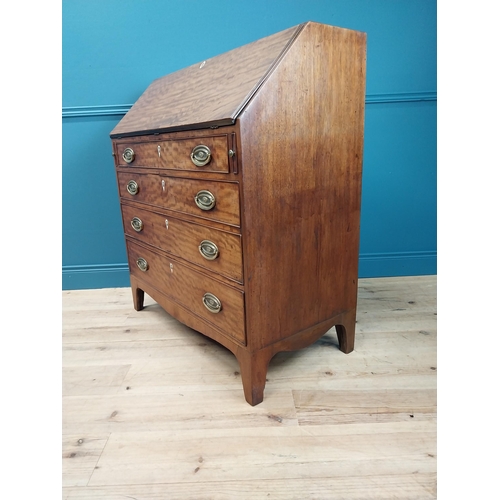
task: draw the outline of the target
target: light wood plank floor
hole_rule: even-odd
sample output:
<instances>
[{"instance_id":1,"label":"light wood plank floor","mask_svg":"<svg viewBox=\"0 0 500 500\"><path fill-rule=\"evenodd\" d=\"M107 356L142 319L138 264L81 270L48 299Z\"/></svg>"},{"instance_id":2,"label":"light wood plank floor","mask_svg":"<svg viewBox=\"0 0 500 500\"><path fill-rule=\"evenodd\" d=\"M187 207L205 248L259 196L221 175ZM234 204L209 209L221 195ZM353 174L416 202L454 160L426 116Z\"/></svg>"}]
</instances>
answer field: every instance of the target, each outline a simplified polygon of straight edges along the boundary
<instances>
[{"instance_id":1,"label":"light wood plank floor","mask_svg":"<svg viewBox=\"0 0 500 500\"><path fill-rule=\"evenodd\" d=\"M263 403L253 408L244 401L238 363L232 354L220 345L177 322L146 296L146 308L140 312L133 310L130 288L63 291L63 499L228 499L436 499L436 276L360 279L355 351L348 355L340 353L334 328L309 348L296 352L278 354L270 363Z\"/></svg>"}]
</instances>

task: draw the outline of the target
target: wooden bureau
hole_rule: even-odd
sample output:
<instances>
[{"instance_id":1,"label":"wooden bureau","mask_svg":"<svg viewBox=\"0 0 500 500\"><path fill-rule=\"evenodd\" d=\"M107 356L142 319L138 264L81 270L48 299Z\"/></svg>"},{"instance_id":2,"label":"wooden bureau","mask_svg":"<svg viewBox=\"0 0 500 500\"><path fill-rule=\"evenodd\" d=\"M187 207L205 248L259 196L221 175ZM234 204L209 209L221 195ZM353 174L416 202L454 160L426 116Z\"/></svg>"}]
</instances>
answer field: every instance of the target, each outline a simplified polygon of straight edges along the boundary
<instances>
[{"instance_id":1,"label":"wooden bureau","mask_svg":"<svg viewBox=\"0 0 500 500\"><path fill-rule=\"evenodd\" d=\"M365 87L366 34L309 21L153 81L111 133L135 310L142 310L145 292L178 320L227 347L238 358L246 401L254 406L262 401L268 365L275 353L307 347L335 325L341 350L348 354L354 347L356 309Z\"/></svg>"}]
</instances>

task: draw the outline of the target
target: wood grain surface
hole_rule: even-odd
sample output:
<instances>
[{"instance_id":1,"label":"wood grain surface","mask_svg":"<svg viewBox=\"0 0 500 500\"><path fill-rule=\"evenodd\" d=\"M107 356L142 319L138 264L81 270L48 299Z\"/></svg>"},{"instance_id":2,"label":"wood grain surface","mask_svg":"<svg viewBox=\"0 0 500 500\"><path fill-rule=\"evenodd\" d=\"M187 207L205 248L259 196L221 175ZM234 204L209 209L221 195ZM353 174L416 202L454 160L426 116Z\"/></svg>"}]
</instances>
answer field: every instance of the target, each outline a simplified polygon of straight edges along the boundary
<instances>
[{"instance_id":1,"label":"wood grain surface","mask_svg":"<svg viewBox=\"0 0 500 500\"><path fill-rule=\"evenodd\" d=\"M191 269L177 260L163 255L127 238L127 250L130 272L138 280L143 281L161 292L172 300L179 303L205 321L218 327L240 343L245 344L244 298L242 291L225 285L219 281ZM205 293L210 293L216 296L222 304L222 309L217 313L210 312L203 304L202 300ZM145 259L149 268L143 272L136 263L139 258Z\"/></svg>"},{"instance_id":2,"label":"wood grain surface","mask_svg":"<svg viewBox=\"0 0 500 500\"><path fill-rule=\"evenodd\" d=\"M206 225L196 224L184 221L159 212L155 212L134 206L122 204L122 214L125 234L142 242L154 246L175 256L180 257L213 272L227 277L242 284L243 280L241 236L218 230ZM199 251L199 245L204 239L212 242L218 247L218 257L214 260L206 260ZM131 220L136 217L143 223L143 229L138 232L132 228Z\"/></svg>"},{"instance_id":3,"label":"wood grain surface","mask_svg":"<svg viewBox=\"0 0 500 500\"><path fill-rule=\"evenodd\" d=\"M254 93L286 49L288 44L302 28L302 24L197 63L156 80L148 87L111 133L111 137L180 129L227 125L233 123L240 110Z\"/></svg>"},{"instance_id":4,"label":"wood grain surface","mask_svg":"<svg viewBox=\"0 0 500 500\"><path fill-rule=\"evenodd\" d=\"M138 173L134 171L125 172L121 170L117 173L119 192L120 196L126 200L143 203L187 214L236 226L240 226L240 215L239 192L238 184L172 177L162 175ZM208 190L216 199L215 207L208 211L200 209L196 204L194 199L197 193L203 190ZM127 190L127 184L132 180L138 184L139 189L137 195L131 195Z\"/></svg>"},{"instance_id":5,"label":"wood grain surface","mask_svg":"<svg viewBox=\"0 0 500 500\"><path fill-rule=\"evenodd\" d=\"M231 352L176 320L146 294L144 311L137 312L130 308L130 288L70 291L63 292L63 414L62 459L63 499L105 500L119 498L197 500L201 499L230 500L237 498L267 499L424 500L437 498L436 408L437 343L436 320L436 276L359 279L357 340L355 350L347 357L339 349L334 328L307 349L277 354L270 362L265 400L256 407L249 406L242 397L239 364Z\"/></svg>"},{"instance_id":6,"label":"wood grain surface","mask_svg":"<svg viewBox=\"0 0 500 500\"><path fill-rule=\"evenodd\" d=\"M366 41L364 33L309 22L291 46L282 60L239 118L241 134L243 217L242 223L244 257L260 255L258 259L244 259L248 336L251 348L258 349L342 313L356 309L364 114ZM355 336L350 323L350 336Z\"/></svg>"},{"instance_id":7,"label":"wood grain surface","mask_svg":"<svg viewBox=\"0 0 500 500\"><path fill-rule=\"evenodd\" d=\"M194 171L203 173L212 172L229 173L229 159L228 152L230 148L228 144L230 138L225 134L223 135L208 136L197 138L176 139L152 141L139 142L123 141L117 143L118 165L126 167L128 166L166 169ZM204 166L196 166L191 159L191 153L194 147L203 145L209 148L211 154L210 161ZM132 163L127 163L122 156L126 148L131 148L135 155Z\"/></svg>"}]
</instances>

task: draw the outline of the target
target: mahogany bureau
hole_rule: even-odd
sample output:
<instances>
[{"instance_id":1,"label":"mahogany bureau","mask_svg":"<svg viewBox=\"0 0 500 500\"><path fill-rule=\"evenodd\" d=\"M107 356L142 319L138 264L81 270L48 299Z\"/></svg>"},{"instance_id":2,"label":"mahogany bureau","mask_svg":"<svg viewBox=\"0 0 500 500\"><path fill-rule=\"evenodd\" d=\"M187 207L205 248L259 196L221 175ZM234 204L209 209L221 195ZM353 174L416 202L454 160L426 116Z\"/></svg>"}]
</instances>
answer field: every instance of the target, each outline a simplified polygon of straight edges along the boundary
<instances>
[{"instance_id":1,"label":"mahogany bureau","mask_svg":"<svg viewBox=\"0 0 500 500\"><path fill-rule=\"evenodd\" d=\"M275 353L307 347L335 325L341 351L353 351L356 314L365 88L366 34L309 21L153 81L111 133L135 310L142 310L145 292L178 320L232 350L239 363L245 397L250 405L262 402L268 364Z\"/></svg>"}]
</instances>

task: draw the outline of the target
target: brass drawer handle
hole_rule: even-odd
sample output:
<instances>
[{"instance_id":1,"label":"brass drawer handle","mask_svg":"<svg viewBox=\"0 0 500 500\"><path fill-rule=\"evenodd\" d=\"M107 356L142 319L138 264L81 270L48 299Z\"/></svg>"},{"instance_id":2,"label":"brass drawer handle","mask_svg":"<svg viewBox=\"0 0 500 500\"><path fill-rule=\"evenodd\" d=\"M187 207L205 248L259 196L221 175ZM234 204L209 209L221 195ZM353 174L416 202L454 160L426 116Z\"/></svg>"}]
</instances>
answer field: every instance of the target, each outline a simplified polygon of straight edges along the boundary
<instances>
[{"instance_id":1,"label":"brass drawer handle","mask_svg":"<svg viewBox=\"0 0 500 500\"><path fill-rule=\"evenodd\" d=\"M123 160L127 163L129 164L133 162L135 158L135 154L132 148L126 148L123 153L122 156Z\"/></svg>"},{"instance_id":2,"label":"brass drawer handle","mask_svg":"<svg viewBox=\"0 0 500 500\"><path fill-rule=\"evenodd\" d=\"M132 195L136 195L139 191L139 187L136 181L132 180L130 180L127 185L127 189L128 193Z\"/></svg>"},{"instance_id":3,"label":"brass drawer handle","mask_svg":"<svg viewBox=\"0 0 500 500\"><path fill-rule=\"evenodd\" d=\"M137 259L136 263L138 267L141 271L145 272L148 270L149 266L147 262L144 258L141 258Z\"/></svg>"},{"instance_id":4,"label":"brass drawer handle","mask_svg":"<svg viewBox=\"0 0 500 500\"><path fill-rule=\"evenodd\" d=\"M200 190L194 198L196 204L200 209L205 210L211 210L215 206L216 202L215 196L209 191L205 190Z\"/></svg>"},{"instance_id":5,"label":"brass drawer handle","mask_svg":"<svg viewBox=\"0 0 500 500\"><path fill-rule=\"evenodd\" d=\"M219 251L219 250L216 244L208 240L202 240L199 246L199 250L201 254L205 259L210 260L214 260L218 257Z\"/></svg>"},{"instance_id":6,"label":"brass drawer handle","mask_svg":"<svg viewBox=\"0 0 500 500\"><path fill-rule=\"evenodd\" d=\"M210 148L204 145L199 145L194 147L191 153L191 160L196 166L201 167L207 165L210 161L211 157L211 153Z\"/></svg>"},{"instance_id":7,"label":"brass drawer handle","mask_svg":"<svg viewBox=\"0 0 500 500\"><path fill-rule=\"evenodd\" d=\"M137 232L138 232L142 231L144 226L143 223L140 218L136 217L134 217L131 221L131 225L133 229Z\"/></svg>"},{"instance_id":8,"label":"brass drawer handle","mask_svg":"<svg viewBox=\"0 0 500 500\"><path fill-rule=\"evenodd\" d=\"M203 303L208 310L213 313L217 313L221 311L222 307L222 305L219 299L214 295L210 293L205 293L203 297Z\"/></svg>"}]
</instances>

